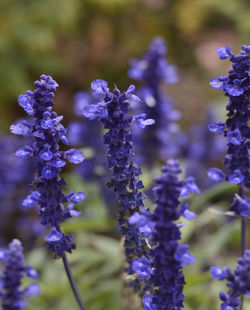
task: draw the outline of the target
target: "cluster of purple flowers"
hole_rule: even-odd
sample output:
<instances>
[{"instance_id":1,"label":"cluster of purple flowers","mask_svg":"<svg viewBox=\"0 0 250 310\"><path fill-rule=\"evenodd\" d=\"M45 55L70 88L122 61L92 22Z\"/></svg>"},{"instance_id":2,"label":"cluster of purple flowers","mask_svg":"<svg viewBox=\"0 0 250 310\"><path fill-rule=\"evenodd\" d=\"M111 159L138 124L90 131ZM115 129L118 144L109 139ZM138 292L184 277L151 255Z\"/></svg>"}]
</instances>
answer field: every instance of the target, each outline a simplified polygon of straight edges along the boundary
<instances>
[{"instance_id":1,"label":"cluster of purple flowers","mask_svg":"<svg viewBox=\"0 0 250 310\"><path fill-rule=\"evenodd\" d=\"M196 217L195 213L189 211L189 204L187 201L180 203L179 198L187 197L191 193L199 193L199 190L192 177L190 177L183 181L178 180L178 175L181 171L177 160L168 160L167 165L162 168L163 175L155 180L157 185L153 189L157 196L156 202L157 206L152 214L147 209L140 214L136 213L130 217L129 223L136 226L140 233L142 233L150 241L151 248L148 253L148 257L138 258L133 261L132 267L141 279L146 279L145 290L151 292L143 296L143 305L146 310L159 310L182 309L184 299L183 288L185 281L182 269L184 265L188 265L194 262L195 258L187 251L189 246L185 244L179 244L181 237L180 227L183 225L178 221L182 215L190 220Z\"/></svg>"},{"instance_id":2,"label":"cluster of purple flowers","mask_svg":"<svg viewBox=\"0 0 250 310\"><path fill-rule=\"evenodd\" d=\"M227 286L230 288L229 293L220 292L220 298L222 302L221 309L237 310L241 303L239 296L250 293L250 250L245 250L246 244L246 223L244 218L250 216L250 198L244 197L244 187L250 189L250 164L249 151L250 143L249 139L250 135L249 124L250 115L249 104L250 90L249 86L250 78L250 46L243 46L240 54L234 55L230 46L217 48L216 52L220 57L220 59L229 59L232 63L232 68L229 72L228 76L220 76L211 80L210 85L215 89L223 89L225 96L229 97L229 102L226 107L228 112L226 122L219 122L209 125L210 131L222 134L227 138L227 151L224 162L227 168L227 174L216 168L209 169L208 174L211 179L215 181L220 181L225 179L234 184L238 184L239 193L234 200L230 208L234 213L241 216L241 238L242 258L239 258L237 266L233 274L228 267L224 270L217 266L213 266L211 270L211 274L215 279L220 280L227 279Z\"/></svg>"},{"instance_id":3,"label":"cluster of purple flowers","mask_svg":"<svg viewBox=\"0 0 250 310\"><path fill-rule=\"evenodd\" d=\"M141 171L134 162L134 148L132 140L131 127L132 122L136 122L142 128L155 122L151 119L145 120L143 115L133 117L128 114L129 99L140 100L133 94L135 87L131 85L126 92L121 92L116 88L110 93L107 82L102 80L97 80L92 82L91 86L95 94L101 97L99 103L86 106L83 111L83 115L91 120L98 119L103 123L104 127L107 131L104 136L104 142L107 147L107 155L106 159L108 168L112 170L112 177L108 183L109 187L113 188L117 196L118 201L120 205L119 220L122 235L126 238L124 242L127 260L129 265L127 270L129 274L133 273L131 265L134 258L142 255L145 247L145 240L137 233L136 228L128 224L128 218L136 212L140 212L145 209L143 201L143 195L140 190L144 187L138 177L141 175Z\"/></svg>"},{"instance_id":4,"label":"cluster of purple flowers","mask_svg":"<svg viewBox=\"0 0 250 310\"><path fill-rule=\"evenodd\" d=\"M170 84L178 81L177 71L175 66L169 65L165 58L167 51L167 47L164 41L161 37L156 37L151 43L147 52L140 60L134 59L131 62L131 67L128 73L129 77L138 81L143 81L144 84L137 93L143 104L136 105L139 113L145 113L145 115L149 115L155 120L155 124L151 127L143 131L137 128L134 130L136 146L138 145L138 160L142 163L151 166L159 159L164 160L178 155L183 145L186 140L178 125L174 122L179 119L180 114L177 110L173 109L172 101L161 89L161 84L164 83Z\"/></svg>"},{"instance_id":5,"label":"cluster of purple flowers","mask_svg":"<svg viewBox=\"0 0 250 310\"><path fill-rule=\"evenodd\" d=\"M229 59L232 64L232 68L229 72L228 76L220 76L211 80L210 85L215 89L220 89L224 91L225 96L229 98L229 102L226 107L227 111L227 119L225 123L219 122L209 125L209 130L220 134L224 134L228 141L227 148L227 153L224 162L228 171L227 175L217 168L211 168L208 172L209 177L215 181L219 181L226 179L233 184L237 184L241 187L244 186L249 189L250 187L250 166L249 153L250 143L249 139L250 135L249 123L250 115L249 105L250 91L249 85L250 79L250 46L243 45L240 54L234 55L230 47L229 46L217 48L216 52L220 57L220 59ZM239 193L240 199L236 198L231 208L232 211L244 217L250 216L250 209L249 198L245 198L241 189Z\"/></svg>"},{"instance_id":6,"label":"cluster of purple flowers","mask_svg":"<svg viewBox=\"0 0 250 310\"><path fill-rule=\"evenodd\" d=\"M100 180L102 192L108 168L112 173L107 184L115 192L119 206L119 224L124 241L125 253L128 264L126 270L132 280L131 285L137 290L141 290L144 310L182 310L185 298L183 291L185 280L182 267L193 263L196 259L188 252L189 246L181 243L181 216L191 221L197 215L190 211L187 198L191 193L199 194L199 190L192 176L180 181L179 175L182 171L177 160L170 159L162 169L162 175L155 180L156 208L152 212L144 206L143 184L139 177L142 173L140 168L136 165L132 130L136 135L136 140L141 149L141 162L151 167L159 158L163 160L178 156L186 144L186 138L174 122L179 117L179 113L173 109L171 101L161 90L161 83L175 83L178 79L175 67L169 65L165 58L167 48L162 38L155 38L141 60L133 60L129 73L130 78L145 82L138 93L143 102L134 94L136 88L132 85L123 93L116 87L110 92L107 82L101 79L92 82L93 95L82 92L76 95L75 113L93 121L90 125L80 122L71 123L69 133L71 145L87 145L95 150L96 155L84 166L80 166L80 175L91 180ZM71 274L65 252L72 252L75 246L72 236L64 233L60 223L81 213L73 208L79 202L85 199L85 193L72 191L67 196L63 189L66 183L60 174L67 161L79 165L84 159L83 153L76 149L60 151L60 143L69 144L64 127L61 123L63 117L52 110L54 103L52 99L58 85L50 76L41 75L41 79L33 84L37 88L19 96L18 103L30 116L10 126L11 132L28 138L28 144L15 151L19 159L15 163L18 174L5 174L8 162L0 170L3 181L0 187L0 195L20 181L19 164L25 170L20 159L33 158L36 166L36 173L32 184L34 189L22 202L23 207L30 208L38 205L41 224L50 226L50 232L45 236L46 246L57 256L61 257L73 291L81 309L85 309ZM243 187L250 189L249 147L250 143L249 116L250 46L243 46L240 54L235 56L229 47L222 47L216 50L221 59L230 59L233 65L228 75L212 79L210 85L215 89L222 89L229 100L227 107L227 119L225 123L219 122L208 126L210 131L222 134L227 138L227 152L224 162L228 171L227 175L217 168L209 168L208 175L214 181L226 180L239 186L239 192L230 209L243 217L250 217L250 199L244 196ZM0 295L4 310L19 310L25 306L24 296L32 297L40 291L36 283L22 289L21 280L26 275L34 280L38 275L31 266L25 266L21 243L15 239L6 251L0 251L0 259L6 262L3 274L0 278ZM227 280L227 285L230 289L228 293L220 292L221 310L237 310L240 304L239 296L250 293L250 250L245 250L234 272L215 266L211 268L211 275L218 280ZM199 130L195 143L189 148L188 155L192 160L188 173L195 163L196 171L206 161L213 160L221 149L204 131ZM104 159L104 149L101 142L101 122L105 130L106 160L107 167L103 171ZM135 116L128 114L131 101L143 113ZM148 114L155 119L145 119ZM153 125L150 130L145 127Z\"/></svg>"},{"instance_id":7,"label":"cluster of purple flowers","mask_svg":"<svg viewBox=\"0 0 250 310\"><path fill-rule=\"evenodd\" d=\"M77 193L73 191L66 196L62 188L67 184L60 176L61 168L67 163L62 159L66 159L75 164L83 162L84 156L79 150L73 149L66 151L59 151L59 142L61 141L65 144L69 144L66 135L66 130L61 123L63 116L57 116L56 112L52 111L54 93L58 85L50 76L42 75L41 80L34 83L36 90L33 92L28 90L25 94L19 96L18 102L29 115L33 117L33 121L31 122L24 120L11 126L12 133L32 138L32 144L24 146L16 151L17 157L26 158L32 157L36 160L37 170L33 184L36 189L23 201L23 206L28 207L32 207L37 203L40 207L40 212L41 224L46 225L51 224L51 231L45 238L47 247L60 257L65 251L70 252L75 248L72 236L64 234L60 227L60 223L70 217L79 215L80 212L74 210L74 205L85 198L85 194L81 192ZM63 203L70 203L65 209Z\"/></svg>"},{"instance_id":8,"label":"cluster of purple flowers","mask_svg":"<svg viewBox=\"0 0 250 310\"><path fill-rule=\"evenodd\" d=\"M242 295L250 295L250 250L245 250L244 256L238 259L238 264L235 269L233 273L231 271L229 267L227 267L224 269L218 266L213 266L211 269L211 276L216 279L220 281L227 280L227 286L229 289L229 293L220 292L220 298L222 302L221 307L222 310L228 310L226 309L234 310L238 310L241 303L239 297Z\"/></svg>"},{"instance_id":9,"label":"cluster of purple flowers","mask_svg":"<svg viewBox=\"0 0 250 310\"><path fill-rule=\"evenodd\" d=\"M32 279L37 279L37 272L29 265L25 265L22 246L20 240L14 239L9 245L8 250L0 250L0 260L5 262L5 266L2 274L0 277L0 295L2 302L2 310L21 310L26 306L28 302L24 300L24 297L32 297L38 295L40 290L38 284L33 283L23 288L21 282L23 277L27 276Z\"/></svg>"}]
</instances>

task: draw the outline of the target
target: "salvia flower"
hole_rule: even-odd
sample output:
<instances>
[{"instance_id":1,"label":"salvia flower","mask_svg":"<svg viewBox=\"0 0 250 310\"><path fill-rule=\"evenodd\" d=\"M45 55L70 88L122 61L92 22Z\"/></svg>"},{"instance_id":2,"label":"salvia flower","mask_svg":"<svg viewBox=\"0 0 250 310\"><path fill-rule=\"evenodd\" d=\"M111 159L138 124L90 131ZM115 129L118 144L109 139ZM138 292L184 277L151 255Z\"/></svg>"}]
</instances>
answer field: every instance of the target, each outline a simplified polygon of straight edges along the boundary
<instances>
[{"instance_id":1,"label":"salvia flower","mask_svg":"<svg viewBox=\"0 0 250 310\"><path fill-rule=\"evenodd\" d=\"M230 99L226 107L227 111L227 118L225 123L221 122L209 125L209 130L224 135L227 139L227 152L225 158L224 163L227 168L227 174L221 172L216 168L211 168L208 172L209 177L216 181L227 179L230 183L237 184L241 188L244 186L249 189L250 187L250 166L249 153L250 143L249 139L250 135L249 123L250 115L249 105L250 89L250 78L249 74L250 70L250 46L243 45L240 54L234 55L230 47L221 47L216 50L216 52L220 57L220 59L229 59L232 64L232 68L229 72L228 76L220 76L211 80L210 85L215 89L219 89L224 91L224 95ZM246 212L245 207L243 212L240 210L241 202L236 198L230 209L243 217L250 213L250 209ZM239 190L240 197L244 200L243 190Z\"/></svg>"},{"instance_id":2,"label":"salvia flower","mask_svg":"<svg viewBox=\"0 0 250 310\"><path fill-rule=\"evenodd\" d=\"M226 309L234 310L238 310L241 303L240 298L241 295L250 294L250 249L245 250L243 257L238 259L238 263L235 270L232 273L229 267L224 268L224 269L218 266L213 266L211 269L211 276L216 279L220 281L227 280L227 286L229 289L228 293L220 292L220 298L222 302L221 307L222 310L228 310Z\"/></svg>"},{"instance_id":3,"label":"salvia flower","mask_svg":"<svg viewBox=\"0 0 250 310\"><path fill-rule=\"evenodd\" d=\"M38 275L36 271L29 265L25 265L23 253L23 249L20 240L14 239L9 245L8 250L0 250L0 260L5 262L5 266L2 274L0 277L0 295L2 302L2 310L21 310L26 306L28 302L23 299L26 297L31 297L35 296L40 293L39 284L33 283L23 288L22 279L26 276L32 279L36 279Z\"/></svg>"},{"instance_id":4,"label":"salvia flower","mask_svg":"<svg viewBox=\"0 0 250 310\"><path fill-rule=\"evenodd\" d=\"M140 257L144 251L145 243L144 239L137 232L134 226L128 224L128 219L131 215L144 209L143 196L141 189L144 187L139 178L141 171L134 162L134 148L132 140L131 127L132 122L136 122L144 126L154 121L150 120L145 120L145 116L133 117L128 113L129 102L131 99L138 100L138 98L133 94L134 90L134 86L130 86L126 92L121 92L116 88L110 93L107 82L102 80L95 80L91 85L94 93L103 98L100 102L86 107L83 111L83 115L91 120L98 119L101 121L107 131L104 136L104 143L107 147L107 155L106 160L108 168L111 168L112 176L108 185L114 189L120 206L119 221L121 232L125 239L124 243L125 247L125 251L128 263L128 273L132 275L133 271L131 264L135 257Z\"/></svg>"},{"instance_id":5,"label":"salvia flower","mask_svg":"<svg viewBox=\"0 0 250 310\"><path fill-rule=\"evenodd\" d=\"M60 257L65 251L70 252L75 248L72 236L64 234L60 227L60 223L71 217L79 214L73 210L73 205L85 198L84 193L76 193L72 192L68 195L64 194L63 187L67 184L60 176L61 169L66 164L65 159L69 160L71 163L78 164L82 162L85 157L80 150L72 149L65 151L59 151L59 142L66 144L68 143L66 136L66 130L61 123L63 116L57 116L56 112L52 111L54 104L52 99L58 85L50 76L41 75L41 80L34 83L36 89L34 92L30 91L26 91L25 95L20 95L18 101L27 113L33 118L33 122L21 122L21 124L15 124L11 126L11 131L16 134L30 136L33 144L24 146L16 151L17 156L23 158L33 157L36 161L37 167L37 172L33 184L35 190L23 201L23 206L30 208L37 204L40 206L40 212L41 224L45 225L49 224L51 227L51 231L45 238L47 247ZM70 203L65 208L64 203ZM26 129L28 127L28 134Z\"/></svg>"},{"instance_id":6,"label":"salvia flower","mask_svg":"<svg viewBox=\"0 0 250 310\"><path fill-rule=\"evenodd\" d=\"M185 143L185 136L181 132L179 126L174 122L180 118L180 113L173 108L172 99L167 96L161 89L161 85L174 83L178 81L178 77L176 67L168 64L166 59L167 47L163 39L159 37L155 37L152 41L145 55L140 60L132 59L131 66L128 72L129 77L135 80L144 82L142 86L137 93L138 97L142 100L142 104L135 106L139 113L149 115L156 121L153 126L142 131L139 127L133 128L135 137L136 148L137 160L141 163L151 166L160 159L165 161L168 158L179 155L180 150Z\"/></svg>"},{"instance_id":7,"label":"salvia flower","mask_svg":"<svg viewBox=\"0 0 250 310\"><path fill-rule=\"evenodd\" d=\"M186 197L191 193L199 193L199 190L195 183L193 178L190 177L183 181L178 180L178 175L181 171L177 160L168 160L167 165L162 168L163 175L155 180L156 185L153 189L157 196L156 202L157 206L152 214L147 210L143 211L141 215L136 213L130 217L129 223L135 225L144 236L146 236L151 246L147 256L135 259L132 266L141 279L146 279L145 289L146 293L142 298L144 309L149 310L162 310L183 309L183 302L185 298L183 292L183 288L185 281L182 269L184 265L188 265L193 263L195 259L188 251L189 246L185 244L179 244L181 237L180 227L183 225L179 222L181 215L190 220L196 217L195 213L191 212L187 201L180 203L179 198Z\"/></svg>"}]
</instances>

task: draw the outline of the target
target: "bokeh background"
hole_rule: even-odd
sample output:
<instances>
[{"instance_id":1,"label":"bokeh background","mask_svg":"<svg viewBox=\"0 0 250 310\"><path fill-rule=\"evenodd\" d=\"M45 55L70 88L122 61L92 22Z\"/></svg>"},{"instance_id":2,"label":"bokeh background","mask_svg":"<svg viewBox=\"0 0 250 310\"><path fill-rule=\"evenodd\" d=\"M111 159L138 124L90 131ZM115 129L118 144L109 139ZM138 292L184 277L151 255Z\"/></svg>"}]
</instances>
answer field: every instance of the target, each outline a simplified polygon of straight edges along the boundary
<instances>
[{"instance_id":1,"label":"bokeh background","mask_svg":"<svg viewBox=\"0 0 250 310\"><path fill-rule=\"evenodd\" d=\"M141 57L153 38L160 35L165 39L168 46L168 61L178 67L179 82L166 87L182 117L179 123L184 132L188 132L191 125L204 122L208 106L213 106L217 118L224 118L225 100L222 93L210 89L209 80L214 76L226 74L230 66L228 61L220 61L214 50L221 46L230 45L235 53L239 52L242 44L247 44L250 37L250 4L247 0L71 0L0 0L0 126L3 157L8 154L10 169L16 171L14 194L6 198L2 193L11 193L13 187L1 191L1 216L7 228L0 238L3 247L15 236L23 240L28 259L40 272L41 295L31 300L27 309L77 309L62 270L61 262L52 259L44 249L42 233L36 220L36 212L13 211L13 205L19 210L22 196L20 192L30 191L28 187L23 189L25 182L21 171L29 169L22 163L18 164L12 155L20 142L3 142L9 132L9 127L16 119L24 116L17 103L18 95L29 89L33 90L33 83L43 73L51 75L60 85L55 97L56 111L64 116L65 125L77 118L73 113L75 93L80 90L89 90L92 79L101 78L107 80L111 86L114 82L121 89L126 89L132 82L127 75L130 59ZM122 248L113 212L107 209L95 183L83 179L72 170L68 169L65 174L69 190L85 190L87 198L82 205L83 215L77 220L66 223L64 229L75 234L78 248L70 258L73 270L89 310L106 310L141 309L138 301L132 293L124 287ZM194 198L192 206L199 214L199 218L193 223L187 225L183 230L183 239L191 244L192 251L197 257L196 265L185 269L187 282L185 310L194 309L200 310L219 309L218 291L225 285L209 278L209 266L216 264L235 266L236 259L240 252L239 247L240 226L238 221L231 217L221 214L220 210L226 210L236 188L223 183L205 189L199 197ZM159 175L159 166L150 171L145 168L143 179L146 186L150 187L153 176ZM3 159L0 173L2 186L5 182L6 166ZM35 233L31 236L28 227L32 221ZM27 185L33 179L26 176ZM222 157L217 160L221 166ZM92 151L87 147L87 154Z\"/></svg>"}]
</instances>

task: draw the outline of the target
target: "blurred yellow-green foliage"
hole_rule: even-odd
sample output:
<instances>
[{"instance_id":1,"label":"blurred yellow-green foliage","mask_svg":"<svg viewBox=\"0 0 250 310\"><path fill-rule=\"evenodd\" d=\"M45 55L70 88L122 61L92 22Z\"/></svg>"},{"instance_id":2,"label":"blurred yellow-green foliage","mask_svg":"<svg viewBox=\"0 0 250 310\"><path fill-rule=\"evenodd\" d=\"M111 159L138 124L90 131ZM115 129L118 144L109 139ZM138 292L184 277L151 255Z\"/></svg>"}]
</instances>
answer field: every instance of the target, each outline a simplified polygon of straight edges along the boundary
<instances>
[{"instance_id":1,"label":"blurred yellow-green foliage","mask_svg":"<svg viewBox=\"0 0 250 310\"><path fill-rule=\"evenodd\" d=\"M18 94L23 93L26 89L30 89L34 80L38 78L41 73L51 74L61 84L56 101L59 110L70 111L72 107L72 96L77 89L88 89L90 81L96 78L104 78L111 83L116 83L122 88L127 86L129 82L126 76L129 60L142 54L153 37L161 34L167 41L169 48L169 61L179 66L181 77L179 84L171 90L176 96L177 105L183 106L186 99L191 92L195 94L197 99L192 105L206 104L207 99L202 96L202 88L206 88L207 79L222 68L213 52L217 46L229 44L237 51L250 35L250 6L248 0L192 0L58 0L0 0L0 84L1 128L6 130L9 126L9 121L14 119L13 115ZM179 89L183 89L181 97Z\"/></svg>"}]
</instances>

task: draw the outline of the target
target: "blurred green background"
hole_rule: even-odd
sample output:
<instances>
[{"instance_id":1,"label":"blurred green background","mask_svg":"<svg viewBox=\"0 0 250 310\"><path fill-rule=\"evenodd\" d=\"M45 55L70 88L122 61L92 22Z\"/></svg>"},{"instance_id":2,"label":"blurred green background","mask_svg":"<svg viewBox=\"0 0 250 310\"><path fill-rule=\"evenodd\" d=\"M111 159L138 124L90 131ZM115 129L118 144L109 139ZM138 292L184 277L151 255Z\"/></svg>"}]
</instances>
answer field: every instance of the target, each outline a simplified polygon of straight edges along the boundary
<instances>
[{"instance_id":1,"label":"blurred green background","mask_svg":"<svg viewBox=\"0 0 250 310\"><path fill-rule=\"evenodd\" d=\"M0 0L0 131L8 132L10 124L18 117L23 115L21 109L17 108L17 97L27 89L33 89L33 82L43 73L51 75L60 85L55 98L56 110L65 116L64 121L65 125L72 119L73 96L77 90L88 90L91 81L97 78L103 78L111 84L116 83L120 89L126 89L131 82L126 76L130 58L141 57L154 36L162 35L168 45L168 61L178 67L180 78L179 82L166 88L182 113L182 127L187 128L191 124L202 120L205 109L211 102L225 103L222 93L210 90L208 82L213 77L227 72L230 63L220 61L214 51L219 46L230 45L237 54L242 44L247 44L250 37L250 1L244 0L73 0ZM85 183L72 173L67 172L66 178L70 189L86 191L88 199L83 203L84 215L77 220L65 224L65 231L76 233L77 249L70 257L74 274L89 310L108 310L141 309L138 301L132 293L123 287L122 271L123 265L123 255L121 243L116 233L116 225L109 217L96 189L91 184ZM214 186L193 201L193 209L198 211L199 218L182 229L184 241L191 243L191 251L197 256L197 264L185 269L187 284L185 291L187 298L185 310L202 310L219 309L218 291L225 288L224 284L210 279L208 268L213 264L229 265L234 267L239 253L239 239L240 223L206 208L214 204L220 208L226 207L225 196L231 199L234 188L224 184ZM62 261L54 260L44 251L43 238L35 243L35 249L27 253L27 260L39 270L42 293L31 301L27 309L39 310L56 309L77 309L62 269ZM145 173L144 180L146 186L150 184L149 176Z\"/></svg>"},{"instance_id":2,"label":"blurred green background","mask_svg":"<svg viewBox=\"0 0 250 310\"><path fill-rule=\"evenodd\" d=\"M208 81L216 74L226 72L226 66L220 62L214 52L217 47L224 45L229 45L238 53L241 44L247 44L246 40L250 38L250 5L248 0L137 0L0 0L0 85L1 129L7 131L10 121L15 120L17 95L32 87L33 82L43 73L50 74L59 82L60 86L56 98L57 109L62 113L71 112L72 104L72 98L76 90L83 89L89 89L90 82L97 78L104 78L111 83L116 83L121 89L126 88L130 82L127 78L126 73L128 68L129 60L134 57L140 57L154 36L160 35L164 37L169 47L168 60L179 67L181 80L168 91L174 95L177 105L183 112L183 118L185 123L191 118L197 118L202 114L192 112L198 108L202 111L204 107L212 97L219 94L208 89Z\"/></svg>"}]
</instances>

